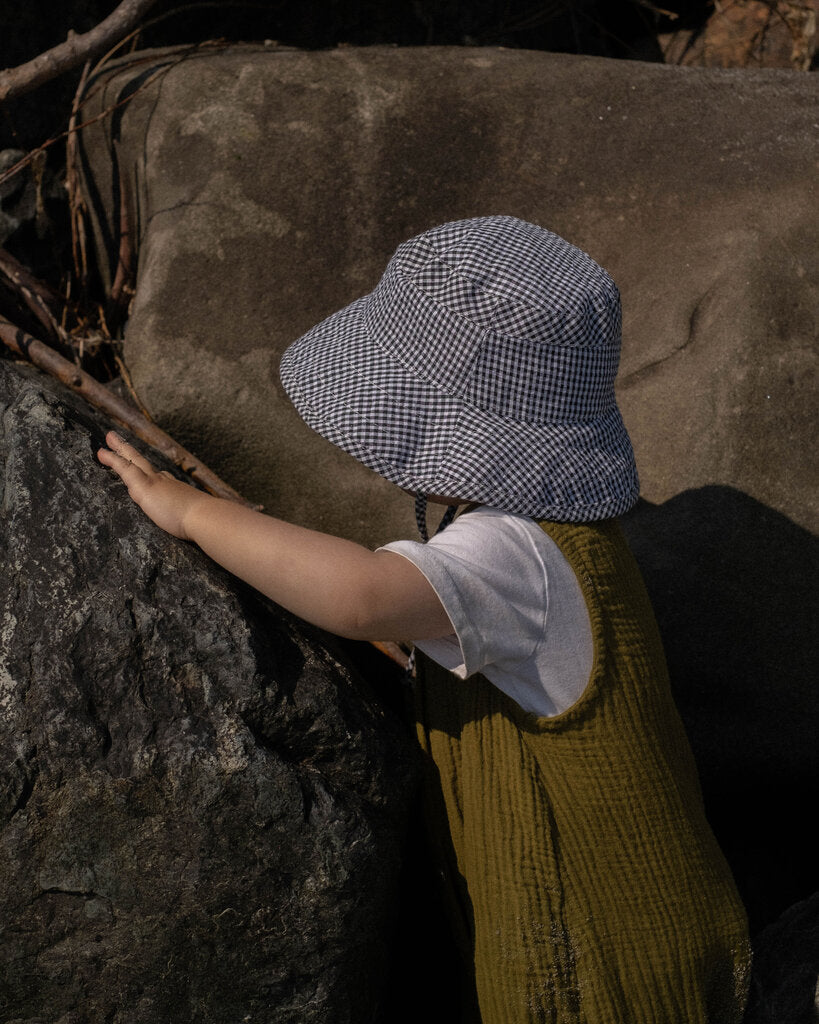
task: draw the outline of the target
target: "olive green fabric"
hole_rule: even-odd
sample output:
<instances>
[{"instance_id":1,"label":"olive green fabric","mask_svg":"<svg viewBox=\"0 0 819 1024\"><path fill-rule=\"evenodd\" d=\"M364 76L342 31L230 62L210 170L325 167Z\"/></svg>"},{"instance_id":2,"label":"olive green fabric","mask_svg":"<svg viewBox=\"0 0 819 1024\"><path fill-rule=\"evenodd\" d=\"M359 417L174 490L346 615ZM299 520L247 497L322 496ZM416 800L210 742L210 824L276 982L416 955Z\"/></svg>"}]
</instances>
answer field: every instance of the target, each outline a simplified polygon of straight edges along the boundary
<instances>
[{"instance_id":1,"label":"olive green fabric","mask_svg":"<svg viewBox=\"0 0 819 1024\"><path fill-rule=\"evenodd\" d=\"M581 1024L739 1024L746 996L750 959L746 917L728 868L705 819L695 765L671 693L661 643L639 572L615 521L586 526L541 524L562 550L580 580L591 619L595 658L588 689L574 706L555 718L536 718L478 675L465 682L419 656L417 695L418 736L429 757L429 809L432 827L445 852L442 867L466 960L474 965L474 984L482 1024Z\"/></svg>"}]
</instances>

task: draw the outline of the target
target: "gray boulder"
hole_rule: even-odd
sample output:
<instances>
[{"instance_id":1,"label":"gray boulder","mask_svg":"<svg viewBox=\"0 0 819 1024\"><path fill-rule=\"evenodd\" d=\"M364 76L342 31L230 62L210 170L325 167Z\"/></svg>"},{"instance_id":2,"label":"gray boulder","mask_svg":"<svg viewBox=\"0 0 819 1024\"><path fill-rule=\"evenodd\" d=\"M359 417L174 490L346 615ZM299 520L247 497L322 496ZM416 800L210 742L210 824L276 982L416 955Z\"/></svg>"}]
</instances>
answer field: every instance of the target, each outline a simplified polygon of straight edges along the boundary
<instances>
[{"instance_id":1,"label":"gray boulder","mask_svg":"<svg viewBox=\"0 0 819 1024\"><path fill-rule=\"evenodd\" d=\"M322 637L222 573L195 548L163 534L130 502L121 484L93 458L107 424L57 385L35 373L0 360L0 986L0 1021L147 1024L162 1022L356 1022L373 1019L382 991L414 760L410 740Z\"/></svg>"},{"instance_id":2,"label":"gray boulder","mask_svg":"<svg viewBox=\"0 0 819 1024\"><path fill-rule=\"evenodd\" d=\"M112 111L82 130L86 200L93 214L102 275L122 300L135 285L124 336L126 358L141 398L159 421L244 492L277 514L373 544L414 530L406 497L310 433L294 414L277 381L282 349L314 323L371 288L398 242L438 221L489 213L513 213L561 232L611 271L624 296L624 342L619 397L636 448L645 499L660 504L682 491L713 484L732 486L805 526L815 525L816 468L810 438L816 398L814 339L817 292L815 76L782 71L695 69L515 50L460 48L343 48L330 52L304 52L259 46L229 46L217 52L147 51L126 57L91 79L83 119Z\"/></svg>"}]
</instances>

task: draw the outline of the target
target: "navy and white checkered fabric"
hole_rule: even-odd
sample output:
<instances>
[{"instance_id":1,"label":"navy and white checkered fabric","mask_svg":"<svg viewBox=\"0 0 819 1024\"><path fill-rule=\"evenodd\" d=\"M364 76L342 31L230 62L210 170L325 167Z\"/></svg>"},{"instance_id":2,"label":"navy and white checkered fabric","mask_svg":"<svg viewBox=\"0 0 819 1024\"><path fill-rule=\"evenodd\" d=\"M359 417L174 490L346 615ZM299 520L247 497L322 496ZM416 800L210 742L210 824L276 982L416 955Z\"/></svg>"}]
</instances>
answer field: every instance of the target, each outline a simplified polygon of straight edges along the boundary
<instances>
[{"instance_id":1,"label":"navy and white checkered fabric","mask_svg":"<svg viewBox=\"0 0 819 1024\"><path fill-rule=\"evenodd\" d=\"M282 383L303 419L320 434L407 491L456 497L539 518L581 522L618 516L637 500L638 481L631 444L616 405L613 386L619 359L621 320L619 294L611 278L590 257L551 232L510 216L493 216L449 223L432 229L400 245L375 290L319 324L287 349L281 363Z\"/></svg>"}]
</instances>

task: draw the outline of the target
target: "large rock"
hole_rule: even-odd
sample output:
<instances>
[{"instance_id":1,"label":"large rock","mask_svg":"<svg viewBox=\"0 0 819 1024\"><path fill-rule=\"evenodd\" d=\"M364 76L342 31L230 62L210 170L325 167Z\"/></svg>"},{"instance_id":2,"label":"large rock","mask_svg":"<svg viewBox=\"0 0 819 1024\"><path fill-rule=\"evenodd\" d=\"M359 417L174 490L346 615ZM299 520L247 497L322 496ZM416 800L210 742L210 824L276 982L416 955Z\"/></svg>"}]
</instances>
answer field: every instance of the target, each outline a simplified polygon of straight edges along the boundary
<instances>
[{"instance_id":1,"label":"large rock","mask_svg":"<svg viewBox=\"0 0 819 1024\"><path fill-rule=\"evenodd\" d=\"M635 443L645 498L658 504L687 489L713 484L733 486L807 527L815 522L816 467L811 441L817 266L815 76L787 72L692 69L533 52L462 48L354 49L310 53L257 46L231 46L217 53L136 53L91 79L83 112L85 120L112 108L82 132L87 200L94 212L103 277L122 291L121 257L135 269L135 290L125 331L125 352L138 392L156 417L232 482L276 513L373 543L413 529L407 499L313 435L300 423L279 387L277 369L282 348L311 325L372 287L397 243L438 221L486 213L511 213L550 226L609 268L623 293L625 319L620 401Z\"/></svg>"},{"instance_id":2,"label":"large rock","mask_svg":"<svg viewBox=\"0 0 819 1024\"><path fill-rule=\"evenodd\" d=\"M410 741L317 635L231 579L193 547L161 533L129 500L122 485L94 460L105 423L52 382L0 360L0 957L0 1021L132 1024L179 1022L358 1022L373 1019L384 974L412 766Z\"/></svg>"}]
</instances>

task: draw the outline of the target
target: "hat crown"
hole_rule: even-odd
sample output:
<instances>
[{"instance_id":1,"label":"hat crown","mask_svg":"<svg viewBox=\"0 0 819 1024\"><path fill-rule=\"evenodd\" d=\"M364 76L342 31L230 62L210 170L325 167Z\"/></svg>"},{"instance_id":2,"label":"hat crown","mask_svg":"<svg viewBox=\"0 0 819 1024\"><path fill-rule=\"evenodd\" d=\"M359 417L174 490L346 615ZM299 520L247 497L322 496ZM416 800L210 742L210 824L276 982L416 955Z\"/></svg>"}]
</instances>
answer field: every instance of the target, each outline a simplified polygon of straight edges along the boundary
<instances>
[{"instance_id":1,"label":"hat crown","mask_svg":"<svg viewBox=\"0 0 819 1024\"><path fill-rule=\"evenodd\" d=\"M400 487L425 494L445 494L536 517L582 522L618 515L637 500L638 482L632 448L615 400L613 387L620 347L620 297L610 277L586 254L545 229L510 217L487 217L449 223L428 231L399 246L375 290L324 320L289 347L280 364L283 384L303 418L325 437Z\"/></svg>"},{"instance_id":2,"label":"hat crown","mask_svg":"<svg viewBox=\"0 0 819 1024\"><path fill-rule=\"evenodd\" d=\"M486 217L449 223L426 232L400 245L376 288L366 301L365 316L374 341L407 371L477 410L532 424L578 423L598 417L615 407L613 385L619 359L621 315L618 289L610 277L589 256L550 231L511 217Z\"/></svg>"}]
</instances>

